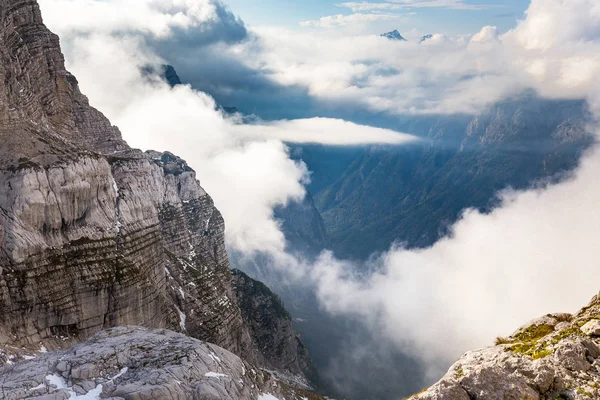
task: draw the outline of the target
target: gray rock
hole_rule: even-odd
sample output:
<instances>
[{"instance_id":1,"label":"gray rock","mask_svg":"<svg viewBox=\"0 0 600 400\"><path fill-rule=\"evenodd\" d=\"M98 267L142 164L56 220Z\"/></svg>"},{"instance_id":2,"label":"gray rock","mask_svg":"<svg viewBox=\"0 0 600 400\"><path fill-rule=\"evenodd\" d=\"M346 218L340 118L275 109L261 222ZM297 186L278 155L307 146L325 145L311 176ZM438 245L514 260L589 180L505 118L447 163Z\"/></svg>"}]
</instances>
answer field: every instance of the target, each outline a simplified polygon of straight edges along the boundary
<instances>
[{"instance_id":1,"label":"gray rock","mask_svg":"<svg viewBox=\"0 0 600 400\"><path fill-rule=\"evenodd\" d=\"M263 364L268 365L272 370L279 371L278 375L283 379L287 378L302 386L307 386L308 382L302 377L307 376L315 376L316 371L309 356L308 351L299 339L294 333L291 317L279 296L274 293L264 284L251 278L240 270L232 270L233 285L237 301L240 306L244 320L261 350L261 355L264 359Z\"/></svg>"},{"instance_id":2,"label":"gray rock","mask_svg":"<svg viewBox=\"0 0 600 400\"><path fill-rule=\"evenodd\" d=\"M441 380L422 393L412 396L413 400L431 400L472 398L489 400L512 399L533 399L548 400L565 399L580 400L600 397L600 348L597 337L587 338L588 332L594 332L600 309L600 301L596 296L589 305L573 316L566 314L553 314L535 320L516 331L511 337L500 340L497 346L466 353L449 371Z\"/></svg>"},{"instance_id":3,"label":"gray rock","mask_svg":"<svg viewBox=\"0 0 600 400\"><path fill-rule=\"evenodd\" d=\"M591 336L600 336L600 320L594 319L591 320L581 327L581 331L585 333L586 335Z\"/></svg>"},{"instance_id":4,"label":"gray rock","mask_svg":"<svg viewBox=\"0 0 600 400\"><path fill-rule=\"evenodd\" d=\"M242 399L255 400L261 393L270 393L274 395L299 400L301 395L287 397L290 393L286 385L278 382L271 376L244 362L237 356L219 347L168 330L150 330L139 327L121 327L98 333L87 342L76 346L70 350L46 353L33 360L0 369L0 387L3 399L20 399L26 397L34 399L67 399L73 393L90 396L94 394L99 398L151 400L149 399L221 399L225 400ZM72 372L61 378L57 366L63 362L73 365ZM77 371L86 371L84 380Z\"/></svg>"}]
</instances>

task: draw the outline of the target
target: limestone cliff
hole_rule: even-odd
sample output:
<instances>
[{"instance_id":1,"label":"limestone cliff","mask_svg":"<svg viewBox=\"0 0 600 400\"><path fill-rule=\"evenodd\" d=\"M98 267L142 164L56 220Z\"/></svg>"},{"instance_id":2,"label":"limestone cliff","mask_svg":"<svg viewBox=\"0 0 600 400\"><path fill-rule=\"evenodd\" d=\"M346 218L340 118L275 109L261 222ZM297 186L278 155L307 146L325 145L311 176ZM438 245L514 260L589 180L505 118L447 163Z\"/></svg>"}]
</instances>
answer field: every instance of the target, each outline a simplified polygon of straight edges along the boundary
<instances>
[{"instance_id":1,"label":"limestone cliff","mask_svg":"<svg viewBox=\"0 0 600 400\"><path fill-rule=\"evenodd\" d=\"M235 294L245 322L249 328L260 350L260 354L264 359L263 364L268 365L274 370L284 374L281 378L302 376L306 376L314 381L318 381L318 374L309 356L308 351L299 338L295 335L290 314L285 308L283 303L279 296L274 293L264 284L251 278L240 270L232 270L233 284ZM297 382L301 384L306 384L306 382Z\"/></svg>"},{"instance_id":2,"label":"limestone cliff","mask_svg":"<svg viewBox=\"0 0 600 400\"><path fill-rule=\"evenodd\" d=\"M100 330L123 325L135 325L176 330L223 347L253 364L262 360L256 340L245 323L231 285L231 275L224 243L224 221L209 195L201 187L193 171L184 161L169 153L143 152L128 147L119 131L101 113L90 106L87 99L79 90L77 80L65 70L58 37L45 28L36 0L0 0L0 347L7 356L16 347L62 349L84 341Z\"/></svg>"},{"instance_id":3,"label":"limestone cliff","mask_svg":"<svg viewBox=\"0 0 600 400\"><path fill-rule=\"evenodd\" d=\"M574 315L564 314L555 314L542 317L522 327L508 338L498 338L495 346L467 353L455 363L441 380L430 388L410 398L414 400L467 400L474 399L497 400L585 400L600 398L600 297L596 296L591 303Z\"/></svg>"}]
</instances>

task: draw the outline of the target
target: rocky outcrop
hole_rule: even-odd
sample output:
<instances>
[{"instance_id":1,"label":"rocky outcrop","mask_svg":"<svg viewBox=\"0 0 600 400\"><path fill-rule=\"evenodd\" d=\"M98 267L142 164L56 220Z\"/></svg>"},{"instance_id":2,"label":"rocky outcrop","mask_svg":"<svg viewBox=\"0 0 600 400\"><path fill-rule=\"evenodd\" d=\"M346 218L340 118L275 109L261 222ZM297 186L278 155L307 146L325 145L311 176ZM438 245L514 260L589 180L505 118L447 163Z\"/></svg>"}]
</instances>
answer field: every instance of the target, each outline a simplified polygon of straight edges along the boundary
<instances>
[{"instance_id":1,"label":"rocky outcrop","mask_svg":"<svg viewBox=\"0 0 600 400\"><path fill-rule=\"evenodd\" d=\"M182 84L182 82L174 67L170 65L162 64L155 65L147 65L141 68L142 75L149 79L157 77L170 85L168 86L174 87Z\"/></svg>"},{"instance_id":2,"label":"rocky outcrop","mask_svg":"<svg viewBox=\"0 0 600 400\"><path fill-rule=\"evenodd\" d=\"M71 398L99 399L103 398L144 400L157 399L217 399L232 400L245 399L250 400L279 397L294 400L308 399L317 400L322 398L304 391L292 388L275 380L270 374L258 370L235 355L219 347L176 333L164 330L152 330L136 327L120 327L99 333L87 342L79 345L70 350L46 353L26 362L0 368L0 392L3 399L34 399L55 400Z\"/></svg>"},{"instance_id":3,"label":"rocky outcrop","mask_svg":"<svg viewBox=\"0 0 600 400\"><path fill-rule=\"evenodd\" d=\"M232 270L233 285L237 300L242 312L245 323L250 329L252 335L256 340L264 365L268 365L273 371L278 371L282 379L289 379L307 387L308 382L301 380L304 376L316 378L316 371L309 356L308 351L294 332L291 316L285 308L283 303L279 296L274 293L264 284L251 278L240 270Z\"/></svg>"},{"instance_id":4,"label":"rocky outcrop","mask_svg":"<svg viewBox=\"0 0 600 400\"><path fill-rule=\"evenodd\" d=\"M282 206L276 208L274 214L275 218L281 221L281 229L285 236L287 248L289 252L302 254L304 256L315 256L319 254L329 246L326 230L323 219L316 207L311 194L307 191L305 197L300 201L295 201L291 202L284 207Z\"/></svg>"},{"instance_id":5,"label":"rocky outcrop","mask_svg":"<svg viewBox=\"0 0 600 400\"><path fill-rule=\"evenodd\" d=\"M495 346L467 353L451 367L448 373L437 384L419 394L410 398L414 400L459 400L463 399L510 400L584 400L600 398L600 297L596 296L589 305L574 315L564 314L547 315L526 325L507 338L498 338Z\"/></svg>"},{"instance_id":6,"label":"rocky outcrop","mask_svg":"<svg viewBox=\"0 0 600 400\"><path fill-rule=\"evenodd\" d=\"M86 97L79 90L77 80L65 70L58 38L44 27L36 0L0 0L0 179L0 348L7 362L24 351L64 349L87 339L101 330L124 325L137 325L175 330L220 346L244 358L246 362L257 363L265 359L245 322L233 291L224 240L224 220L198 181L195 173L183 160L169 153L143 152L131 148L122 140L120 132L101 113L90 106Z\"/></svg>"}]
</instances>

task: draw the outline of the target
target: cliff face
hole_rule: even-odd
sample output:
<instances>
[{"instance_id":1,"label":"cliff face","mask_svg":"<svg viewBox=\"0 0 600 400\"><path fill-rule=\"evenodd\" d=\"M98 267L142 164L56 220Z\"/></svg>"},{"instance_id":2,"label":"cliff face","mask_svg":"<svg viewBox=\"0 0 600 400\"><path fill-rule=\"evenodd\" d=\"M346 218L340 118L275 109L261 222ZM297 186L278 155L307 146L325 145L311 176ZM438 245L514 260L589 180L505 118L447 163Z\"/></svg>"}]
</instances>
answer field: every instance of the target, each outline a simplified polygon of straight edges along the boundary
<instances>
[{"instance_id":1,"label":"cliff face","mask_svg":"<svg viewBox=\"0 0 600 400\"><path fill-rule=\"evenodd\" d=\"M596 296L591 303L574 315L564 314L555 314L542 317L520 328L508 338L498 338L494 347L468 352L452 366L447 374L437 383L430 388L410 398L414 400L467 400L472 399L501 400L586 400L600 398L600 297Z\"/></svg>"},{"instance_id":2,"label":"cliff face","mask_svg":"<svg viewBox=\"0 0 600 400\"><path fill-rule=\"evenodd\" d=\"M0 347L9 354L11 346L56 349L68 347L87 339L100 330L123 325L135 325L176 330L223 347L253 363L261 359L256 341L245 323L231 286L231 275L224 243L224 220L196 178L195 173L184 161L169 153L143 152L129 148L118 130L98 111L91 107L79 90L77 80L65 70L58 38L44 27L36 0L0 0L0 311Z\"/></svg>"},{"instance_id":3,"label":"cliff face","mask_svg":"<svg viewBox=\"0 0 600 400\"><path fill-rule=\"evenodd\" d=\"M232 270L233 285L237 300L242 312L245 323L250 329L264 359L263 364L268 365L274 370L279 371L290 376L306 376L318 379L315 369L304 345L295 335L290 314L285 308L281 299L264 284L251 278L240 270Z\"/></svg>"},{"instance_id":4,"label":"cliff face","mask_svg":"<svg viewBox=\"0 0 600 400\"><path fill-rule=\"evenodd\" d=\"M399 147L373 147L359 151L306 146L293 150L300 153L313 173L314 183L309 186L324 220L332 251L349 258L366 259L374 252L387 250L395 240L409 247L426 248L448 233L448 229L459 219L464 209L473 207L486 212L496 205L498 192L507 188L526 189L539 180L553 179L559 174L571 171L577 166L582 154L595 140L586 129L590 117L584 100L543 100L530 92L505 100L474 116L417 116L398 122L394 129L415 134L425 138L421 142ZM344 167L332 174L332 164Z\"/></svg>"}]
</instances>

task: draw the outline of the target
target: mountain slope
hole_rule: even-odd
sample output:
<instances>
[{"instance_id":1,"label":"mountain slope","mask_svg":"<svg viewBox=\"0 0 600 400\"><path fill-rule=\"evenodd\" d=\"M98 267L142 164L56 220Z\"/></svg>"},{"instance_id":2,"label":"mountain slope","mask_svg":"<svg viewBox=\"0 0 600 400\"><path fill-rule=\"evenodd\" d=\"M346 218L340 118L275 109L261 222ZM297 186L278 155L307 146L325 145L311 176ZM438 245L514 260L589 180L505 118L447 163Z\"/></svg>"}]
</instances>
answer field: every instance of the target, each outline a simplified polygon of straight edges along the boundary
<instances>
[{"instance_id":1,"label":"mountain slope","mask_svg":"<svg viewBox=\"0 0 600 400\"><path fill-rule=\"evenodd\" d=\"M356 155L343 172L326 182L318 179L331 173L325 166L311 160L337 158L340 150L324 148L304 148L303 155L319 186L308 188L313 192L316 204L324 219L329 240L337 254L343 257L367 258L372 252L386 250L393 241L400 241L411 247L425 247L434 243L458 219L465 208L473 207L485 211L494 206L496 193L507 188L526 188L538 181L570 170L577 165L580 155L592 142L592 137L586 134L587 112L584 102L541 100L531 94L525 94L517 98L507 100L474 117L417 117L402 121L397 129L418 134L423 138L421 143L399 147L372 147L364 150Z\"/></svg>"}]
</instances>

